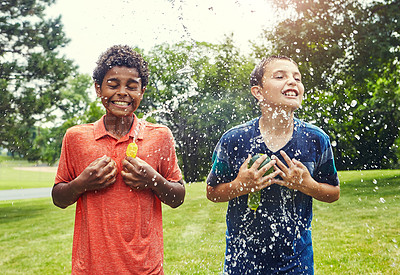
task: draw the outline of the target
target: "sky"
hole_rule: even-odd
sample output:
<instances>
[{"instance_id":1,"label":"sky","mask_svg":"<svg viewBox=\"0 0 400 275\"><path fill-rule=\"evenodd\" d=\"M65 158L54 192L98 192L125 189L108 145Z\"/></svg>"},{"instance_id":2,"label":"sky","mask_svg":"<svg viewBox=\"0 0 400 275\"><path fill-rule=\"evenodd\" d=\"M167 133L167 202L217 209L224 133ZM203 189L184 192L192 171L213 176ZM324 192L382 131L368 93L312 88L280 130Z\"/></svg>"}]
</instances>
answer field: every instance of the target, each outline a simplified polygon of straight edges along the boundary
<instances>
[{"instance_id":1,"label":"sky","mask_svg":"<svg viewBox=\"0 0 400 275\"><path fill-rule=\"evenodd\" d=\"M91 74L98 56L109 47L116 44L125 44L138 47L148 52L154 45L165 43L173 43L184 40L189 41L202 41L214 43L223 42L225 34L233 33L234 42L244 54L249 48L249 40L260 39L260 35L263 29L270 27L275 20L269 0L133 0L57 0L57 2L46 10L46 14L50 17L62 16L62 21L66 35L71 40L67 47L61 50L69 59L73 59L80 68L80 72Z\"/></svg>"}]
</instances>

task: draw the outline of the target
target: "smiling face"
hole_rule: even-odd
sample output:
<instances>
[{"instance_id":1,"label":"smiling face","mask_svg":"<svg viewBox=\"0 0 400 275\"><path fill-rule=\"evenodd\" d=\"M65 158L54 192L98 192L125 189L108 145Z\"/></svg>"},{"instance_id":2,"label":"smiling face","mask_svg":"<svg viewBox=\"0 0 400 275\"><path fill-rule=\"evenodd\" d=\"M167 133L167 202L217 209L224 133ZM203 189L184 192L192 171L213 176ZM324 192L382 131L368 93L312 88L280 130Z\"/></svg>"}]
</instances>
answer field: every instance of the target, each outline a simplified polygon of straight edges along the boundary
<instances>
[{"instance_id":1,"label":"smiling face","mask_svg":"<svg viewBox=\"0 0 400 275\"><path fill-rule=\"evenodd\" d=\"M121 67L117 66L110 69L106 74L101 85L95 84L97 96L100 97L103 105L106 109L108 115L119 117L131 116L137 109L139 106L146 88L141 86L141 81L138 72L135 68Z\"/></svg>"},{"instance_id":2,"label":"smiling face","mask_svg":"<svg viewBox=\"0 0 400 275\"><path fill-rule=\"evenodd\" d=\"M268 107L283 109L289 111L293 111L300 108L304 93L304 87L301 81L301 75L296 64L288 60L281 59L277 59L265 64L264 73L262 80L262 86L253 86L251 89L253 94L260 103L261 108Z\"/></svg>"}]
</instances>

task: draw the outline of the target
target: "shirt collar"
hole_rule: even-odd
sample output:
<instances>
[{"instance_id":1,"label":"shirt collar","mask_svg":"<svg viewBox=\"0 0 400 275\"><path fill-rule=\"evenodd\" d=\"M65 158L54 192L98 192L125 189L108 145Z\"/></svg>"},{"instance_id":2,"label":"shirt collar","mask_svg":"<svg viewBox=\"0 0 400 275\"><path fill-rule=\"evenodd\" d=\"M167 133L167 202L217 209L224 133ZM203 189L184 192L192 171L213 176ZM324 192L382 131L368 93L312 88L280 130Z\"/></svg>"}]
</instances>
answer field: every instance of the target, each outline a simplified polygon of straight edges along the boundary
<instances>
[{"instance_id":1,"label":"shirt collar","mask_svg":"<svg viewBox=\"0 0 400 275\"><path fill-rule=\"evenodd\" d=\"M143 132L144 134L143 128L145 124L145 120L140 119L140 120L137 118L135 114L134 115L134 120L131 128L129 133L128 134L129 137L135 138L136 131L135 131L137 127L139 127L137 131L138 131L136 139L143 139ZM139 124L141 125L138 125Z\"/></svg>"},{"instance_id":2,"label":"shirt collar","mask_svg":"<svg viewBox=\"0 0 400 275\"><path fill-rule=\"evenodd\" d=\"M107 131L104 124L104 120L106 115L103 115L99 120L94 123L94 136L95 140L97 140L105 136L111 136L109 132L107 132ZM133 123L129 132L125 137L121 138L121 140L124 139L128 136L133 138L135 135L135 130L139 122L139 119L135 116L137 115L133 114L134 118L134 119ZM143 139L143 133L142 129L140 129L139 132L137 139ZM141 122L141 128L143 128L144 124L145 123Z\"/></svg>"}]
</instances>

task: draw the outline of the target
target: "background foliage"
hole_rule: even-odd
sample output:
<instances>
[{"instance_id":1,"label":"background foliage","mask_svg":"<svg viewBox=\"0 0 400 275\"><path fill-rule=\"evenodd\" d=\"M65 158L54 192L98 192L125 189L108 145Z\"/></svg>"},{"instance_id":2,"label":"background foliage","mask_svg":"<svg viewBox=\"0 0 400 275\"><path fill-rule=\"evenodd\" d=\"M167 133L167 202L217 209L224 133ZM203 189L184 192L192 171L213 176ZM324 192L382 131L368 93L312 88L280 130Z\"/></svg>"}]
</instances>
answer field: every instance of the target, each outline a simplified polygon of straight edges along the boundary
<instances>
[{"instance_id":1,"label":"background foliage","mask_svg":"<svg viewBox=\"0 0 400 275\"><path fill-rule=\"evenodd\" d=\"M40 150L30 144L37 136L36 126L38 121L45 122L56 106L62 104L61 88L65 86L67 77L73 73L76 68L68 58L58 55L58 49L66 45L69 41L65 36L60 17L53 19L44 19L44 9L55 1L49 0L40 0L36 1L26 0L15 1L9 0L1 2L0 9L0 90L1 94L0 101L0 146L8 149L11 154L18 154L32 160L40 158Z\"/></svg>"},{"instance_id":2,"label":"background foliage","mask_svg":"<svg viewBox=\"0 0 400 275\"><path fill-rule=\"evenodd\" d=\"M399 63L400 29L400 2L391 0L373 1L339 0L333 1L311 0L274 1L277 14L282 15L274 27L261 34L261 38L255 38L250 54L243 55L232 41L232 36L227 36L219 45L195 41L157 45L147 52L139 48L150 65L151 74L150 83L138 113L139 117L150 116L150 120L168 125L174 133L179 157L186 181L190 182L204 179L209 171L212 152L222 133L231 127L259 115L258 109L249 92L249 74L261 57L273 54L283 54L291 57L299 63L307 93L303 108L296 113L300 118L320 126L330 135L334 149L338 169L399 168L400 90ZM45 7L55 2L50 0L16 1L4 1L0 7L0 87L2 95L0 100L0 146L12 154L31 160L53 163L57 161L63 135L66 129L76 124L96 121L104 112L98 101L93 101L88 95L94 93L90 76L77 74L75 65L65 57L58 54L58 50L68 43L60 18L44 19Z\"/></svg>"},{"instance_id":3,"label":"background foliage","mask_svg":"<svg viewBox=\"0 0 400 275\"><path fill-rule=\"evenodd\" d=\"M309 92L302 112L302 117L317 124L327 131L336 144L334 148L338 169L353 169L390 168L399 161L396 155L398 147L393 145L399 136L400 118L399 100L400 90L399 73L400 39L400 1L388 1L370 2L350 0L326 1L316 1L310 0L294 1L275 1L279 12L293 10L292 16L281 22L271 31L266 31L264 37L273 45L268 47L258 46L255 52L259 56L271 48L273 53L288 55L301 62L301 71L305 72L305 85Z\"/></svg>"}]
</instances>

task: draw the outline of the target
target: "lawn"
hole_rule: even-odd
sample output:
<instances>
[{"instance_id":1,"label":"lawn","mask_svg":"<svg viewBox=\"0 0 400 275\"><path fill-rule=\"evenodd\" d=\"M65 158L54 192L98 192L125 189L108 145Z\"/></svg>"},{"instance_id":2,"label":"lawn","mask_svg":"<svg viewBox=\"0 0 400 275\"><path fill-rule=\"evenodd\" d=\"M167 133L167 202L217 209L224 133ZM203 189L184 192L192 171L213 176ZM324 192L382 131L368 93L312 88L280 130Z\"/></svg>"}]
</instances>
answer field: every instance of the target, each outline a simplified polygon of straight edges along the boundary
<instances>
[{"instance_id":1,"label":"lawn","mask_svg":"<svg viewBox=\"0 0 400 275\"><path fill-rule=\"evenodd\" d=\"M400 188L400 170L375 170L371 171L352 171L340 172L341 186L341 199L333 204L314 202L313 234L316 274L400 274ZM72 241L74 206L63 210L53 207L50 198L13 201L0 201L0 274L69 274ZM185 203L175 210L164 206L164 228L165 256L164 265L166 274L217 274L221 271L225 246L224 234L226 203L210 203L205 197L205 183L195 183L186 186L187 192ZM0 177L0 187L4 180Z\"/></svg>"},{"instance_id":2,"label":"lawn","mask_svg":"<svg viewBox=\"0 0 400 275\"><path fill-rule=\"evenodd\" d=\"M25 161L0 161L0 190L15 189L27 188L31 188L52 187L54 183L55 175L55 171L47 167L48 172L41 172L39 168L46 168L44 167L32 167L32 164ZM32 171L20 170L26 168L35 168L39 171Z\"/></svg>"}]
</instances>

